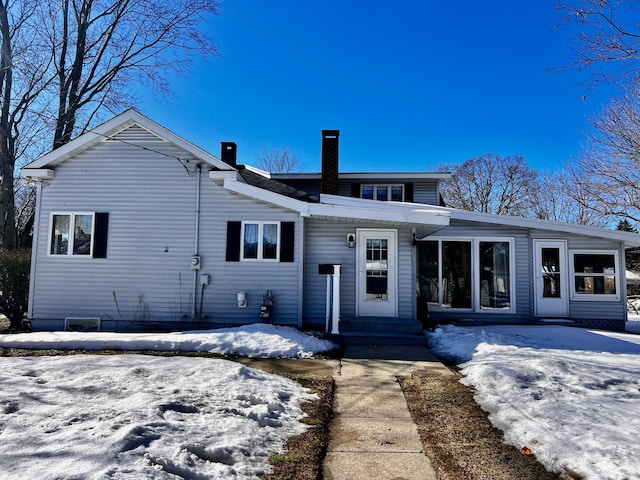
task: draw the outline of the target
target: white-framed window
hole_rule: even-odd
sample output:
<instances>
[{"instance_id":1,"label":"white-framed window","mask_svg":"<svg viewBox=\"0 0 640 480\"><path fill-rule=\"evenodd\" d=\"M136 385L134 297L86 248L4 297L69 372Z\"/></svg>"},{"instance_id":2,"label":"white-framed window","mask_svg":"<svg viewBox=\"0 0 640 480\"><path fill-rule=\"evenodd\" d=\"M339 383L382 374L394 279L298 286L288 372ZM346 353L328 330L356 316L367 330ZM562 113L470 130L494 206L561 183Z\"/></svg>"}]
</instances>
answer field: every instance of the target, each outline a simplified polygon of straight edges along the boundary
<instances>
[{"instance_id":1,"label":"white-framed window","mask_svg":"<svg viewBox=\"0 0 640 480\"><path fill-rule=\"evenodd\" d=\"M474 239L453 237L432 237L428 240L418 242L417 246L418 260L417 293L428 302L430 309L450 309L502 313L515 313L515 282L514 241L512 237L500 238L491 237Z\"/></svg>"},{"instance_id":2,"label":"white-framed window","mask_svg":"<svg viewBox=\"0 0 640 480\"><path fill-rule=\"evenodd\" d=\"M361 198L366 199L373 199L381 201L393 201L404 202L404 184L363 184L361 187Z\"/></svg>"},{"instance_id":3,"label":"white-framed window","mask_svg":"<svg viewBox=\"0 0 640 480\"><path fill-rule=\"evenodd\" d=\"M94 244L94 212L84 212L62 213L53 212L50 217L50 229L48 253L52 256L67 256L92 257Z\"/></svg>"},{"instance_id":4,"label":"white-framed window","mask_svg":"<svg viewBox=\"0 0 640 480\"><path fill-rule=\"evenodd\" d=\"M618 250L570 250L571 286L571 300L606 301L616 301L620 299L619 277L620 273Z\"/></svg>"},{"instance_id":5,"label":"white-framed window","mask_svg":"<svg viewBox=\"0 0 640 480\"><path fill-rule=\"evenodd\" d=\"M240 259L244 261L258 260L263 261L279 261L280 227L280 222L250 221L243 221L241 233L242 245Z\"/></svg>"}]
</instances>

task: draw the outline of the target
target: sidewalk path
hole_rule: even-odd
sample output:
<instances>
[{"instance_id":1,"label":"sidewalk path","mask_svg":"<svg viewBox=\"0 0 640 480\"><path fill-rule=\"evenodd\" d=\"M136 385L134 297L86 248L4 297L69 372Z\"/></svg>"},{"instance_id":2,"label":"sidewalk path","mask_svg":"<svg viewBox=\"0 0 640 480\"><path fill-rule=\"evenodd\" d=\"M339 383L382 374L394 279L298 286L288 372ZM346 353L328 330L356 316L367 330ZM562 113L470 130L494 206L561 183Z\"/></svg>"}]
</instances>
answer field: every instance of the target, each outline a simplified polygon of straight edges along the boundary
<instances>
[{"instance_id":1,"label":"sidewalk path","mask_svg":"<svg viewBox=\"0 0 640 480\"><path fill-rule=\"evenodd\" d=\"M404 396L396 377L409 375L414 371L428 369L446 375L453 374L423 347L415 346L369 346L353 345L346 348L339 373L336 377L336 391L334 403L334 418L330 426L330 441L323 471L325 480L355 480L359 479L386 480L436 480L435 472L422 448L416 426L409 413Z\"/></svg>"}]
</instances>

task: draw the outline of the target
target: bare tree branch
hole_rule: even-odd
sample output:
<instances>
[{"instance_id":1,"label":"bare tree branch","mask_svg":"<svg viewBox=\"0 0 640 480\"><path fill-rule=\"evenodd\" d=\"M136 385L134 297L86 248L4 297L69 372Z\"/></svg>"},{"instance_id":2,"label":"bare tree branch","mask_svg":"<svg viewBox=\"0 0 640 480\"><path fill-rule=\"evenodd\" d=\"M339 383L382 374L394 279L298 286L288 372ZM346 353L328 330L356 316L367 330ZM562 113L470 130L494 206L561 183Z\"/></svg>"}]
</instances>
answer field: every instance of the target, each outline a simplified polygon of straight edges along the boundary
<instances>
[{"instance_id":1,"label":"bare tree branch","mask_svg":"<svg viewBox=\"0 0 640 480\"><path fill-rule=\"evenodd\" d=\"M271 173L289 173L302 171L303 166L300 162L296 154L291 152L289 147L273 147L269 148L264 148L260 155L258 155L256 167Z\"/></svg>"}]
</instances>

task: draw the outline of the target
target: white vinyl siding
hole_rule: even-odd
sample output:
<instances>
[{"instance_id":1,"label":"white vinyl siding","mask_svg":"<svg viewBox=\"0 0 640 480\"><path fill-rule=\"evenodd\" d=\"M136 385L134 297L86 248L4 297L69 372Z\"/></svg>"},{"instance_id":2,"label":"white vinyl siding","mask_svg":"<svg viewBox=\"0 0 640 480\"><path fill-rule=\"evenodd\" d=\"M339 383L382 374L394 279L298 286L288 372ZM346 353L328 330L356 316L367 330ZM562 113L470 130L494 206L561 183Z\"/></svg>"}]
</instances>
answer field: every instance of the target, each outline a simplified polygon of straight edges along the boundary
<instances>
[{"instance_id":1,"label":"white vinyl siding","mask_svg":"<svg viewBox=\"0 0 640 480\"><path fill-rule=\"evenodd\" d=\"M43 185L37 235L34 239L33 297L30 315L37 329L63 328L65 317L100 317L105 329L132 329L149 328L164 329L193 328L192 315L195 276L197 281L196 306L209 326L259 322L259 309L266 290L271 290L276 299L273 323L296 326L299 318L301 253L299 249L300 218L297 213L230 193L221 186L208 180L204 165L201 182L200 229L199 253L202 267L198 273L190 269L194 248L197 175L193 174L197 160L181 149L153 137L144 146L151 150L115 140L102 142L57 166L56 178ZM225 261L226 225L228 221L257 218L264 222L296 222L294 262L242 262L230 263ZM100 262L71 262L63 255L49 255L49 220L54 212L109 212L108 257ZM236 295L242 291L246 292L248 302L246 310L238 308ZM131 127L137 141L149 134L142 129ZM197 276L210 275L209 285L201 288Z\"/></svg>"}]
</instances>

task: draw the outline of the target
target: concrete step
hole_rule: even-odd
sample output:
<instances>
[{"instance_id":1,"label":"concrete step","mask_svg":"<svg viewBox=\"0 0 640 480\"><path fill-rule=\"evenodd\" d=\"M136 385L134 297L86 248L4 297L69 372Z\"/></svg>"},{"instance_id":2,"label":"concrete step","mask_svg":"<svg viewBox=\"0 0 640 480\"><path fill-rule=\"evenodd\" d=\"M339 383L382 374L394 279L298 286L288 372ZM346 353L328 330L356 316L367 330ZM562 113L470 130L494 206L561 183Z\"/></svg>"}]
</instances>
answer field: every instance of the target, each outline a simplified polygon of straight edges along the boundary
<instances>
[{"instance_id":1,"label":"concrete step","mask_svg":"<svg viewBox=\"0 0 640 480\"><path fill-rule=\"evenodd\" d=\"M360 331L341 331L341 333L336 335L331 334L327 336L332 341L341 345L412 345L427 346L427 340L423 333L398 333L382 332Z\"/></svg>"},{"instance_id":2,"label":"concrete step","mask_svg":"<svg viewBox=\"0 0 640 480\"><path fill-rule=\"evenodd\" d=\"M412 319L405 319L382 317L359 317L355 318L340 319L340 332L364 332L393 333L416 334L421 334L423 330L423 326L419 321Z\"/></svg>"}]
</instances>

